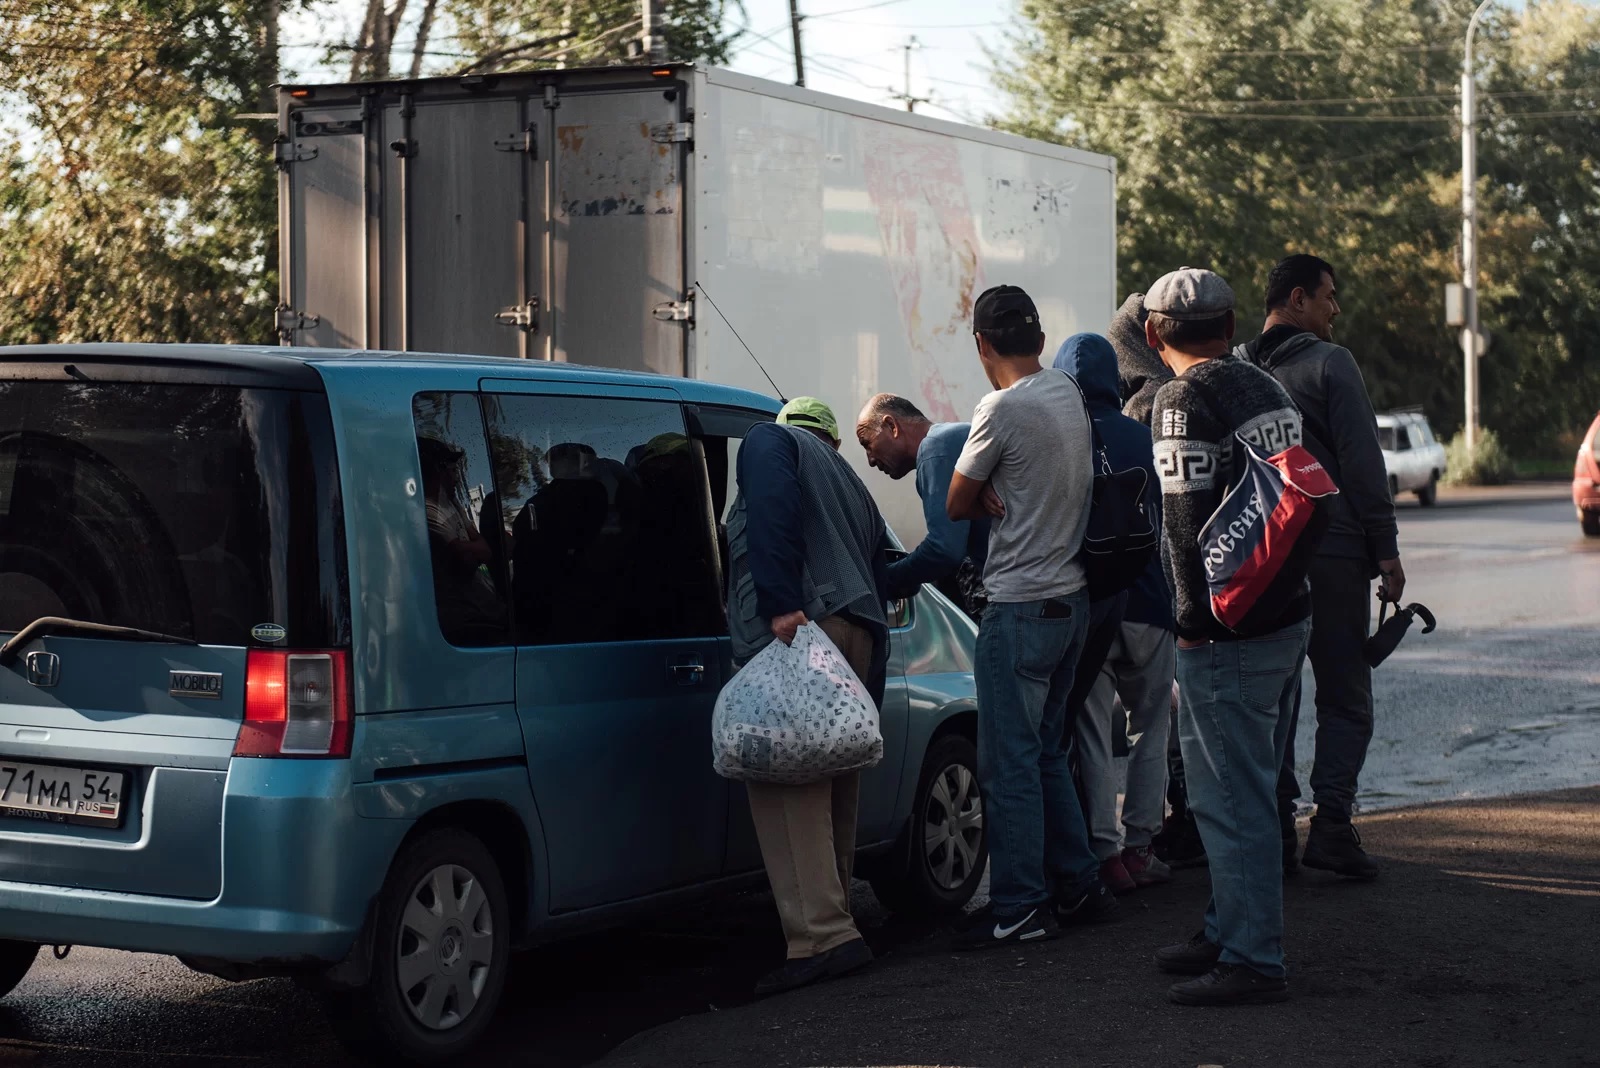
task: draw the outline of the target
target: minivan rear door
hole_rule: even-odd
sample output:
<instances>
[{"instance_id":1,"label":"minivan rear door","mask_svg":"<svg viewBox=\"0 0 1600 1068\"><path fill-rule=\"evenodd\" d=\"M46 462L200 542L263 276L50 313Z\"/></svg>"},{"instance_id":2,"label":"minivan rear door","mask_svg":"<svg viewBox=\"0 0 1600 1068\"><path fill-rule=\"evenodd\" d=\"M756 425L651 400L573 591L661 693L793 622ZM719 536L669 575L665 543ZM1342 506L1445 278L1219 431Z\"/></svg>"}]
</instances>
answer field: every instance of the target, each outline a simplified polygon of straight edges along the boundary
<instances>
[{"instance_id":1,"label":"minivan rear door","mask_svg":"<svg viewBox=\"0 0 1600 1068\"><path fill-rule=\"evenodd\" d=\"M158 632L171 642L117 641L60 625L24 644L0 671L0 871L24 882L207 899L220 890L222 800L229 762L243 716L247 646L291 642L304 649L348 644L342 519L331 426L325 396L204 368L58 362L52 366L7 363L0 372L0 629L8 638L43 616Z\"/></svg>"}]
</instances>

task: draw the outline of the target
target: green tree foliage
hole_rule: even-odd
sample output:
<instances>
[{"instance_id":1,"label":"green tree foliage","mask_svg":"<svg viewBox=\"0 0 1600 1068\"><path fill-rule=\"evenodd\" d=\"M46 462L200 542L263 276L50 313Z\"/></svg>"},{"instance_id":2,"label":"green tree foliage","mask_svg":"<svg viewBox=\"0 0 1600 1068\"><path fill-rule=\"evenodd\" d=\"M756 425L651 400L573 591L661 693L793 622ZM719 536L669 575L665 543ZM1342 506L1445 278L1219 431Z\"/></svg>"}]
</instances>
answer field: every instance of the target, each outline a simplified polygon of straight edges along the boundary
<instances>
[{"instance_id":1,"label":"green tree foliage","mask_svg":"<svg viewBox=\"0 0 1600 1068\"><path fill-rule=\"evenodd\" d=\"M257 108L273 72L271 26L277 5L251 0L0 0L0 101L0 222L0 342L123 340L272 341L275 186L264 145L273 132L235 119L237 113Z\"/></svg>"},{"instance_id":2,"label":"green tree foliage","mask_svg":"<svg viewBox=\"0 0 1600 1068\"><path fill-rule=\"evenodd\" d=\"M1461 358L1457 332L1443 325L1442 287L1459 278L1460 128L1457 114L1462 36L1474 0L1430 0L1377 4L1357 0L1136 0L1088 5L1072 0L1025 0L1021 9L1029 28L1000 62L999 81L1013 104L1004 125L1016 132L1112 154L1119 160L1119 281L1122 291L1141 291L1160 274L1181 264L1210 265L1230 279L1241 297L1241 331L1256 329L1266 273L1274 261L1291 251L1317 252L1339 268L1343 311L1336 330L1361 361L1377 405L1422 404L1445 432L1461 424ZM1482 321L1496 337L1483 367L1483 417L1518 451L1543 450L1600 404L1600 354L1592 343L1600 312L1596 95L1600 90L1600 37L1594 12L1569 0L1534 1L1523 13L1492 20L1479 35Z\"/></svg>"},{"instance_id":3,"label":"green tree foliage","mask_svg":"<svg viewBox=\"0 0 1600 1068\"><path fill-rule=\"evenodd\" d=\"M386 79L398 73L400 60L409 52L409 77L427 71L480 72L562 64L568 66L616 63L637 59L641 27L640 0L367 0L362 30L353 48L352 79ZM742 10L738 0L662 0L660 11L663 54L668 60L725 62L738 32L727 29L728 15ZM451 53L435 64L428 61L442 50L429 48L439 26L447 27ZM409 42L400 40L400 27L415 9L416 23Z\"/></svg>"}]
</instances>

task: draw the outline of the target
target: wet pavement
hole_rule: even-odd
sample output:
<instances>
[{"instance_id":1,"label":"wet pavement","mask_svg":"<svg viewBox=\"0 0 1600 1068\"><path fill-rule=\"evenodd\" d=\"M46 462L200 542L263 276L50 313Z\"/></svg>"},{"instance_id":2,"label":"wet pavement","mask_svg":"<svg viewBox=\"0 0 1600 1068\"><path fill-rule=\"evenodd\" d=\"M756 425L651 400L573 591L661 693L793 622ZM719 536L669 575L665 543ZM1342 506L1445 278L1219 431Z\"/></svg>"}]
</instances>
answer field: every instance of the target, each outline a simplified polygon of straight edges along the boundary
<instances>
[{"instance_id":1,"label":"wet pavement","mask_svg":"<svg viewBox=\"0 0 1600 1068\"><path fill-rule=\"evenodd\" d=\"M1400 520L1409 599L1425 602L1440 619L1435 635L1412 633L1376 676L1378 723L1360 800L1365 812L1435 800L1561 788L1600 781L1600 541L1583 539L1560 487L1444 497L1434 510L1405 506ZM830 1017L821 991L789 1005L747 1007L749 985L782 951L770 900L755 893L618 932L592 936L519 958L489 1043L471 1064L565 1068L594 1062L633 1037L683 1016L691 1019L626 1045L627 1063L790 1063L780 1035ZM63 962L44 957L21 987L0 1005L0 1065L107 1066L269 1064L348 1065L312 997L288 980L230 984L194 974L172 959L78 948ZM895 924L858 883L857 909L887 967L868 980L867 1007L898 1013L916 1033L941 1034L978 1064L1064 1063L1010 1055L968 1040L988 998L1004 999L1038 981L1038 974L983 965L981 986L949 982L942 945L931 927ZM1343 1023L1360 990L1382 989L1386 969L1343 964L1336 953L1310 988ZM1192 1032L1142 1052L1145 1063L1290 1063L1269 1054L1234 1059L1228 1049L1251 1047L1248 1026L1222 1047L1194 1046ZM1204 886L1203 873L1186 873L1183 882L1135 902L1135 911L1184 916ZM1402 1034L1392 1056L1326 1063L1477 1064L1458 1055L1420 1059ZM1452 831L1451 848L1468 851L1513 831L1492 822ZM1446 894L1478 860L1460 852L1438 860L1445 870L1429 894ZM1101 966L1066 964L1060 979L1091 998ZM1499 898L1483 897L1485 916L1517 905L1514 891L1526 877L1513 864ZM1346 883L1303 882L1322 908L1342 909ZM1600 874L1587 870L1552 883L1593 899ZM1145 959L1149 937L1135 935L1125 948L1107 941L1104 953ZM1434 1032L1431 1006L1393 1024ZM1556 1060L1532 1056L1530 1064L1600 1064L1600 1060L1573 1060L1565 1048ZM1490 989L1466 972L1454 981L1470 995ZM1520 988L1497 978L1490 1005ZM1376 819L1398 835L1408 812ZM1305 722L1299 752L1309 764L1312 724ZM1569 838L1594 822L1573 816ZM863 1063L866 1036L857 1057L814 1063ZM1428 897L1443 908L1466 907L1443 897ZM1503 1028L1517 1034L1517 1008ZM1415 850L1397 837L1391 849Z\"/></svg>"},{"instance_id":2,"label":"wet pavement","mask_svg":"<svg viewBox=\"0 0 1600 1068\"><path fill-rule=\"evenodd\" d=\"M1399 648L1374 674L1376 727L1358 801L1364 812L1448 798L1487 797L1600 782L1600 540L1581 535L1564 484L1543 488L1543 499L1528 499L1540 486L1448 496L1432 510L1404 504L1400 512L1402 558L1408 578L1405 600L1425 603L1440 621L1437 632L1424 636L1417 621ZM1297 752L1301 783L1308 782L1314 735L1310 707L1315 686L1308 669Z\"/></svg>"}]
</instances>

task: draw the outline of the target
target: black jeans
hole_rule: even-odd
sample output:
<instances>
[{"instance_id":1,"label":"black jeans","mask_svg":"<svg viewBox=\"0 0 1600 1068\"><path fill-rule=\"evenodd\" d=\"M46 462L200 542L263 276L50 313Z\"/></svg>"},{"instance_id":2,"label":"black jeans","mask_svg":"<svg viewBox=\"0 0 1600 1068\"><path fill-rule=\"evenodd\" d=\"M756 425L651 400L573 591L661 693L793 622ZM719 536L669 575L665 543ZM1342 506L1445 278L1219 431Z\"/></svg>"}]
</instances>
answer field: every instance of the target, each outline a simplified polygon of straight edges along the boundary
<instances>
[{"instance_id":1,"label":"black jeans","mask_svg":"<svg viewBox=\"0 0 1600 1068\"><path fill-rule=\"evenodd\" d=\"M1310 568L1313 614L1308 654L1316 686L1316 720L1315 753L1310 785L1319 816L1348 820L1357 790L1357 783L1373 733L1374 717L1371 670L1365 661L1363 648L1370 631L1372 604L1371 567L1365 560L1318 556ZM1292 728L1276 788L1281 808L1290 805L1302 793L1294 773L1294 733ZM1294 718L1297 727L1301 701L1297 693Z\"/></svg>"}]
</instances>

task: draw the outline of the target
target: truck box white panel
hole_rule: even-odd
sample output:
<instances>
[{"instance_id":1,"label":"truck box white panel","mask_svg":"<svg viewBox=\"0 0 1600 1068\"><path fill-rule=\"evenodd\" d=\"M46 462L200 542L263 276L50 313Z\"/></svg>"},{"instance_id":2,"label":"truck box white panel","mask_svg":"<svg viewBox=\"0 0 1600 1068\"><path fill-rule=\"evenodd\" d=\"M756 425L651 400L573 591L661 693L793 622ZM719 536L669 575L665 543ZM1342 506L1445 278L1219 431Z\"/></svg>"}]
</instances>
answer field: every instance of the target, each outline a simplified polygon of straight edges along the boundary
<instances>
[{"instance_id":1,"label":"truck box white panel","mask_svg":"<svg viewBox=\"0 0 1600 1068\"><path fill-rule=\"evenodd\" d=\"M908 396L936 421L967 421L989 386L976 356L970 329L973 300L988 286L1005 283L1023 286L1038 303L1047 335L1046 362L1071 332L1106 329L1114 307L1114 160L866 105L716 70L698 73L695 101L695 209L691 266L698 286L750 345L785 396L815 395L833 406L843 425L845 453L861 472L892 525L910 543L921 537L923 524L911 477L896 485L868 466L852 435L856 414L869 397L882 390ZM690 375L770 392L766 378L706 299L697 305Z\"/></svg>"}]
</instances>

